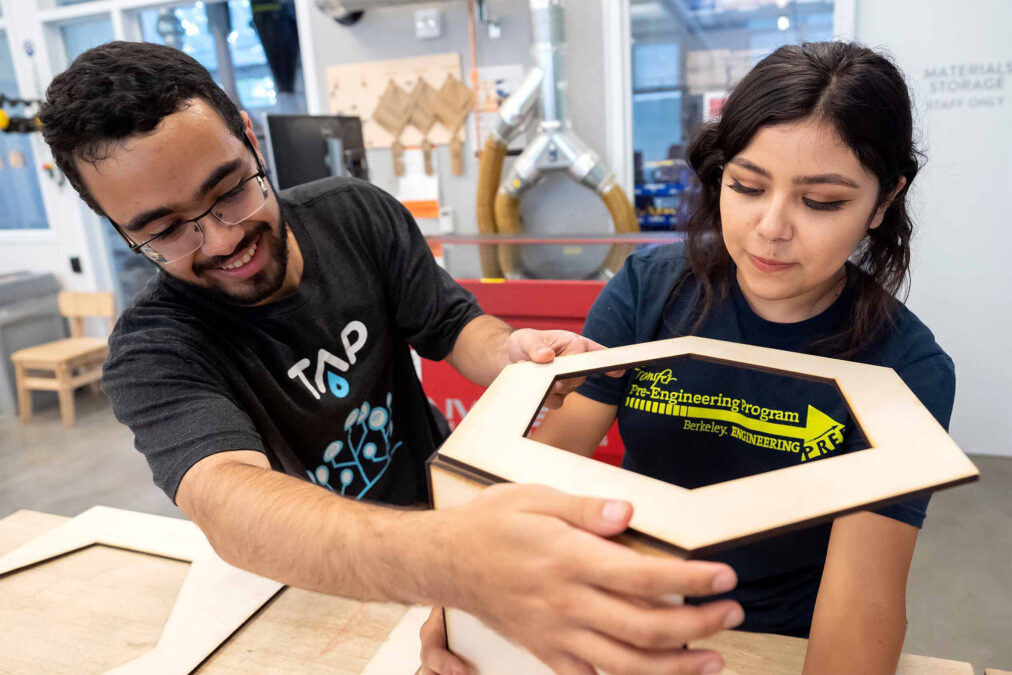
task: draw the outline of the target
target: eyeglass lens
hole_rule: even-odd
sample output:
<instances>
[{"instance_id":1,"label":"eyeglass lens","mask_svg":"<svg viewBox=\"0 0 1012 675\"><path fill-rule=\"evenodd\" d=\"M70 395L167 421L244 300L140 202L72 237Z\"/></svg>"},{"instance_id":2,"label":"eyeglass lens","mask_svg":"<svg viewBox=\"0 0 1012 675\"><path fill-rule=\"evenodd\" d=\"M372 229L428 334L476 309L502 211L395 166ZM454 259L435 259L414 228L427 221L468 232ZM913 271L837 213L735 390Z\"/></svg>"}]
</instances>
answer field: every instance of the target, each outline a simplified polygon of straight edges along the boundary
<instances>
[{"instance_id":1,"label":"eyeglass lens","mask_svg":"<svg viewBox=\"0 0 1012 675\"><path fill-rule=\"evenodd\" d=\"M262 179L258 176L251 180L244 181L240 186L222 196L213 206L210 213L218 222L214 224L238 225L256 213L266 202L266 195L261 183ZM173 228L161 236L146 245L162 258L162 262L173 262L191 253L201 247L204 242L204 236L200 224L190 221Z\"/></svg>"}]
</instances>

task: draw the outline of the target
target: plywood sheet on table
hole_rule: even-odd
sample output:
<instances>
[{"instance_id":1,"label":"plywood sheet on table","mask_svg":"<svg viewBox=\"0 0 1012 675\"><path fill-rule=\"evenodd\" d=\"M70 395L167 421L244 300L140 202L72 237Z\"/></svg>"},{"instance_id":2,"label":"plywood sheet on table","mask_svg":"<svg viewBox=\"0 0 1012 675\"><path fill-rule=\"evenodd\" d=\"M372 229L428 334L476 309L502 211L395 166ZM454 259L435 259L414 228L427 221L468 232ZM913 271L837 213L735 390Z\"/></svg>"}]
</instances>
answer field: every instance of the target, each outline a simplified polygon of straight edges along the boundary
<instances>
[{"instance_id":1,"label":"plywood sheet on table","mask_svg":"<svg viewBox=\"0 0 1012 675\"><path fill-rule=\"evenodd\" d=\"M150 651L157 642L189 568L189 563L102 546L93 546L0 578L0 651L4 673L73 672L103 672ZM66 518L22 511L0 521L0 555L63 523Z\"/></svg>"},{"instance_id":2,"label":"plywood sheet on table","mask_svg":"<svg viewBox=\"0 0 1012 675\"><path fill-rule=\"evenodd\" d=\"M724 675L729 675L728 671L751 675L795 675L802 672L808 640L777 635L731 631L725 631L707 640L693 642L691 646L695 648L715 649L723 655L728 670L724 671ZM969 663L903 653L897 668L897 675L973 675L974 669Z\"/></svg>"},{"instance_id":3,"label":"plywood sheet on table","mask_svg":"<svg viewBox=\"0 0 1012 675\"><path fill-rule=\"evenodd\" d=\"M184 562L101 546L94 546L0 578L0 669L6 674L49 672L99 673L150 651L157 641L190 566ZM206 673L279 672L358 674L363 670L408 608L397 604L366 603L288 587L277 596L223 644L196 672ZM22 510L0 521L0 556L65 522L66 518Z\"/></svg>"}]
</instances>

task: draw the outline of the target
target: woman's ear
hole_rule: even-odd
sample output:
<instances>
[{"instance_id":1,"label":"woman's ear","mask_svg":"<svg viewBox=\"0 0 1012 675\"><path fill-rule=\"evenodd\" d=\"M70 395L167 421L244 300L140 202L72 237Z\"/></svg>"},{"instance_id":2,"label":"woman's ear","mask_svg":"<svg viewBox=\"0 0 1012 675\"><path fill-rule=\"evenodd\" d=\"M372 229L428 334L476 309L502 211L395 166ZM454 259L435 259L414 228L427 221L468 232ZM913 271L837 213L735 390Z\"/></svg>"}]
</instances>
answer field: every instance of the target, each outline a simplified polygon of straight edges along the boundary
<instances>
[{"instance_id":1,"label":"woman's ear","mask_svg":"<svg viewBox=\"0 0 1012 675\"><path fill-rule=\"evenodd\" d=\"M877 228L881 223L886 212L893 202L896 197L903 189L907 182L905 176L900 176L896 186L887 197L877 208L868 227L869 230Z\"/></svg>"}]
</instances>

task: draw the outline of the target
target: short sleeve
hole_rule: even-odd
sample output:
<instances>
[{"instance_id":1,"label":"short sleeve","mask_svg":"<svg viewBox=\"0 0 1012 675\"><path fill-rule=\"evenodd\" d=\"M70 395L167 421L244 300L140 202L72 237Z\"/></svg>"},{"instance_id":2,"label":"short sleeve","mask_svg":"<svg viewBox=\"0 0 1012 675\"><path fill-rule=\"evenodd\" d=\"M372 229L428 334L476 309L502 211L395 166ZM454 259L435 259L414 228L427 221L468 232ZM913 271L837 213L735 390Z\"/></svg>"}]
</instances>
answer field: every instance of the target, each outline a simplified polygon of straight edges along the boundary
<instances>
[{"instance_id":1,"label":"short sleeve","mask_svg":"<svg viewBox=\"0 0 1012 675\"><path fill-rule=\"evenodd\" d=\"M408 210L390 195L372 186L358 192L358 197L364 200L362 212L370 214L369 233L375 240L375 257L386 286L395 324L403 337L422 357L433 360L442 360L451 351L460 332L466 324L483 313L473 295L461 286L436 262L426 241Z\"/></svg>"},{"instance_id":2,"label":"short sleeve","mask_svg":"<svg viewBox=\"0 0 1012 675\"><path fill-rule=\"evenodd\" d=\"M943 427L948 430L955 394L955 374L954 365L950 357L943 352L937 352L932 355L918 360L898 370L898 374L920 401ZM930 495L925 495L887 506L874 512L920 528L923 524Z\"/></svg>"},{"instance_id":3,"label":"short sleeve","mask_svg":"<svg viewBox=\"0 0 1012 675\"><path fill-rule=\"evenodd\" d=\"M174 501L179 484L186 472L201 459L219 452L235 450L250 450L264 452L264 445L252 422L229 394L223 380L197 348L190 346L171 330L124 331L119 325L110 342L110 354L104 367L102 387L111 400L117 420L131 428L135 436L135 446L146 458L153 474L154 483Z\"/></svg>"},{"instance_id":4,"label":"short sleeve","mask_svg":"<svg viewBox=\"0 0 1012 675\"><path fill-rule=\"evenodd\" d=\"M636 343L637 293L637 276L634 267L634 260L631 256L619 271L606 285L590 309L583 330L584 336L606 347L615 347ZM628 375L621 377L611 377L603 373L588 377L576 391L580 394L599 402L616 406L621 400L627 385Z\"/></svg>"}]
</instances>

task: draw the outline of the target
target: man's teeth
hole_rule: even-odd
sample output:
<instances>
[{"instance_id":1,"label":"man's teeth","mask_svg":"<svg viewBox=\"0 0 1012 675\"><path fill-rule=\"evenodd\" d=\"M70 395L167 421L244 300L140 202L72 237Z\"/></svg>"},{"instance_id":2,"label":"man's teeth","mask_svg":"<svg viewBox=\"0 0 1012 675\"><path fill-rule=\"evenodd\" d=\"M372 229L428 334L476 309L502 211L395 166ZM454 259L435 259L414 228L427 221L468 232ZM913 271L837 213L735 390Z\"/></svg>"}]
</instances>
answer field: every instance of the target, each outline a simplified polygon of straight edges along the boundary
<instances>
[{"instance_id":1,"label":"man's teeth","mask_svg":"<svg viewBox=\"0 0 1012 675\"><path fill-rule=\"evenodd\" d=\"M221 269L232 270L240 268L249 262L255 254L257 245L253 243L242 258L231 264L221 266Z\"/></svg>"}]
</instances>

